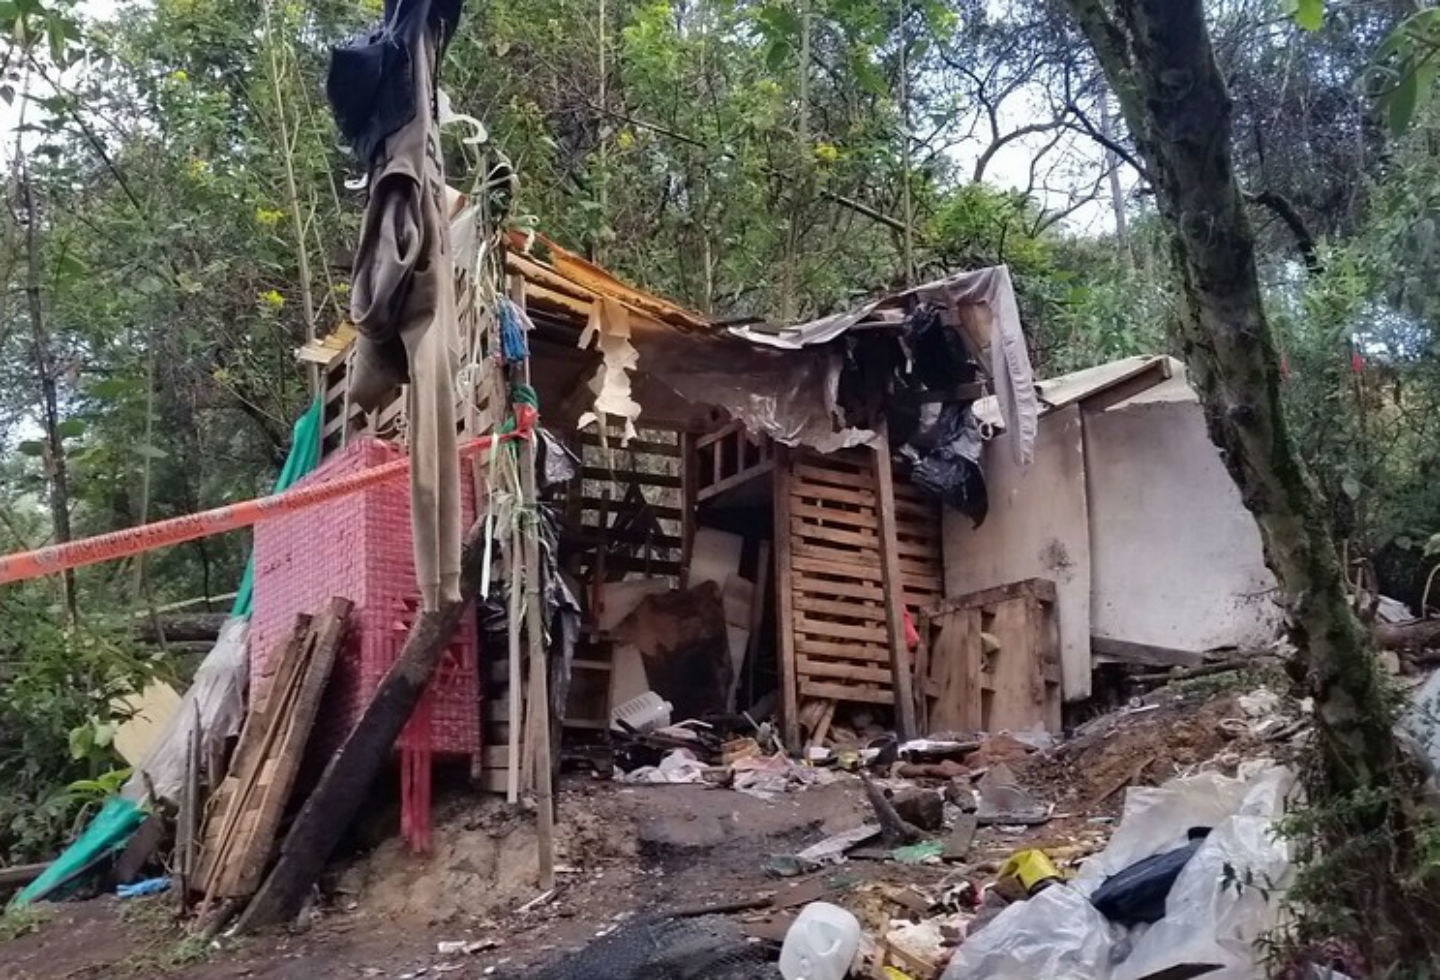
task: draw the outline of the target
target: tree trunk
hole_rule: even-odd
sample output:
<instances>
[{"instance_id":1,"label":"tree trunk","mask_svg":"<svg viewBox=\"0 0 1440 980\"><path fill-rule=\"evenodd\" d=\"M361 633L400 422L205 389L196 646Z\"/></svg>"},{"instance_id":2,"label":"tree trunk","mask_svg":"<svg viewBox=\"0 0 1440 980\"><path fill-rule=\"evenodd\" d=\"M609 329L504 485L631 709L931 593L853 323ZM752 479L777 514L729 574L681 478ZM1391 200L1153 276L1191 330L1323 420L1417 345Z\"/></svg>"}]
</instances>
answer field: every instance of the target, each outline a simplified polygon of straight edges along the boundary
<instances>
[{"instance_id":1,"label":"tree trunk","mask_svg":"<svg viewBox=\"0 0 1440 980\"><path fill-rule=\"evenodd\" d=\"M40 248L38 232L39 213L36 206L32 180L23 159L20 164L26 223L27 277L25 289L32 336L33 362L40 394L41 421L44 431L44 468L55 543L66 543L72 539L68 492L68 469L61 435L58 402L57 368L45 324L41 287ZM78 606L75 591L75 571L67 569L62 574L64 605L70 625L78 623Z\"/></svg>"},{"instance_id":2,"label":"tree trunk","mask_svg":"<svg viewBox=\"0 0 1440 980\"><path fill-rule=\"evenodd\" d=\"M1400 788L1392 702L1379 673L1369 634L1353 613L1320 498L1288 432L1281 404L1279 358L1264 312L1254 256L1254 242L1229 156L1231 103L1209 42L1202 0L1116 0L1113 17L1100 0L1067 0L1104 68L1153 181L1161 209L1173 232L1173 254L1183 293L1182 326L1186 361L1203 403L1209 431L1260 530L1268 562L1283 589L1297 651L1289 672L1314 699L1318 760L1307 786L1315 810L1333 802L1347 808L1321 831L1352 848L1359 835L1374 834L1392 862L1405 847L1404 816L1389 790ZM1370 925L1400 912L1405 885L1365 875L1360 881L1334 882L1333 899ZM1360 942L1384 943L1372 933Z\"/></svg>"}]
</instances>

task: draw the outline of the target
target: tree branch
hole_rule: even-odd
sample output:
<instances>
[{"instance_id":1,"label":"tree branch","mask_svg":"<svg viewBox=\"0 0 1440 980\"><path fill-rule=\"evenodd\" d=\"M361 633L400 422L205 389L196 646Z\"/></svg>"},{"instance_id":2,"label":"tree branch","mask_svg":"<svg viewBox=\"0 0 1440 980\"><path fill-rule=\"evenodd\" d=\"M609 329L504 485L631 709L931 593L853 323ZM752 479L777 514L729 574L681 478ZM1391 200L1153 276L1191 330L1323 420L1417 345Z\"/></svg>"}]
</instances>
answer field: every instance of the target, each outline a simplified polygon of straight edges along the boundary
<instances>
[{"instance_id":1,"label":"tree branch","mask_svg":"<svg viewBox=\"0 0 1440 980\"><path fill-rule=\"evenodd\" d=\"M1276 215L1287 227L1296 240L1296 245L1301 255L1308 272L1312 274L1319 274L1323 268L1318 255L1317 244L1303 218L1289 200L1277 191L1266 190L1258 193L1245 192L1244 196L1247 201L1266 208Z\"/></svg>"}]
</instances>

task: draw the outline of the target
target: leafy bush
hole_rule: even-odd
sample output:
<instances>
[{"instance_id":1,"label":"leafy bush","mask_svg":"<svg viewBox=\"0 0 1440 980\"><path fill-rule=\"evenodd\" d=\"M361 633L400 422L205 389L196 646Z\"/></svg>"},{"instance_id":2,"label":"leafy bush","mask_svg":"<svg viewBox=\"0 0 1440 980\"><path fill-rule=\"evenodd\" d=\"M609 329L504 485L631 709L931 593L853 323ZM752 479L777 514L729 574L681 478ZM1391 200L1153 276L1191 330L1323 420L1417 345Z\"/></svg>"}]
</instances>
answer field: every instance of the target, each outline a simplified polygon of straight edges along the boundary
<instances>
[{"instance_id":1,"label":"leafy bush","mask_svg":"<svg viewBox=\"0 0 1440 980\"><path fill-rule=\"evenodd\" d=\"M0 616L0 666L5 676L0 688L0 854L8 864L49 858L86 818L96 803L119 788L125 777L112 745L115 727L125 719L124 709L117 707L116 698L141 689L156 673L156 662L141 655L123 634L83 625L74 629L62 627L33 590L13 589Z\"/></svg>"}]
</instances>

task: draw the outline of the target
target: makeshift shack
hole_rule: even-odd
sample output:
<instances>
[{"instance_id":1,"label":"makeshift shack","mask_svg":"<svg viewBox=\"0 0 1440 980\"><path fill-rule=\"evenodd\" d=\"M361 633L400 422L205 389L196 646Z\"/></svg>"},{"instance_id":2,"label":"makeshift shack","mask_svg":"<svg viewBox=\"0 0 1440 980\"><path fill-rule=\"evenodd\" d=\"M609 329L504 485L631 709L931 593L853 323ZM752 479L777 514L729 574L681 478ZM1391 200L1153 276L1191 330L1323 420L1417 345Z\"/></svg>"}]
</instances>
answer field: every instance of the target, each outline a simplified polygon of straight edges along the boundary
<instances>
[{"instance_id":1,"label":"makeshift shack","mask_svg":"<svg viewBox=\"0 0 1440 980\"><path fill-rule=\"evenodd\" d=\"M1199 407L1172 360L1140 357L1034 385L1006 269L959 274L809 324L721 326L634 287L542 238L529 250L513 235L503 259L511 296L528 315L531 380L550 439L544 500L558 595L576 620L572 629L549 619L552 704L567 756L603 767L616 712L653 690L675 719L731 716L774 695L783 741L794 750L823 743L836 719L861 710L905 736L943 730L1061 729L1061 702L1087 698L1095 659L1190 664L1215 647L1253 647L1273 638L1278 621L1255 530L1204 431ZM524 674L507 650L499 588L481 602L482 624L465 627L400 748L468 758L482 787L514 791L522 701L511 688ZM301 351L324 366L323 456L319 471L404 436L403 399L368 414L351 405L347 383L353 352L345 328ZM390 659L415 605L386 592L386 612L366 614L364 597L337 587L334 571L311 567L326 550L289 546L287 578L357 600L359 629L386 633ZM341 733L356 718L388 655L355 653L337 663L328 723ZM498 422L492 362L474 354L461 371L461 437L488 431ZM394 501L390 529L340 547L382 548L379 577L405 561L403 499ZM270 564L257 569L257 618L283 623L321 596L297 596L268 611ZM479 456L466 474L466 499L487 499L487 459Z\"/></svg>"}]
</instances>

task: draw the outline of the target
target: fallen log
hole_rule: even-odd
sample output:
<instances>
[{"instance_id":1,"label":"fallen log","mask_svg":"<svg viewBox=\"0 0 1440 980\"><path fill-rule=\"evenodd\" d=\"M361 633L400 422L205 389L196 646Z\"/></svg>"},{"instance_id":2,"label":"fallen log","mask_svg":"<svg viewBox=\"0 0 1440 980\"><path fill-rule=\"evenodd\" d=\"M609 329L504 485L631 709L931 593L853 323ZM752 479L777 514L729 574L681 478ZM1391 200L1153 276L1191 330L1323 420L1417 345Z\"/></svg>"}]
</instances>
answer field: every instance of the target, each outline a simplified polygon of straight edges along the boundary
<instances>
[{"instance_id":1,"label":"fallen log","mask_svg":"<svg viewBox=\"0 0 1440 980\"><path fill-rule=\"evenodd\" d=\"M1408 622L1376 624L1372 626L1372 634L1381 649L1412 651L1440 646L1440 618L1412 620Z\"/></svg>"},{"instance_id":2,"label":"fallen log","mask_svg":"<svg viewBox=\"0 0 1440 980\"><path fill-rule=\"evenodd\" d=\"M48 868L50 862L41 862L36 864L17 865L0 868L0 891L23 887L38 878L40 874Z\"/></svg>"},{"instance_id":3,"label":"fallen log","mask_svg":"<svg viewBox=\"0 0 1440 980\"><path fill-rule=\"evenodd\" d=\"M191 612L187 613L161 613L157 617L140 619L134 624L133 633L138 640L149 643L161 642L162 637L165 642L199 641L214 641L227 618L224 612Z\"/></svg>"},{"instance_id":4,"label":"fallen log","mask_svg":"<svg viewBox=\"0 0 1440 980\"><path fill-rule=\"evenodd\" d=\"M478 521L470 530L462 552L461 601L444 604L439 610L421 613L408 634L396 662L383 677L364 713L326 768L292 824L275 865L241 915L236 930L243 932L293 919L339 841L355 817L398 736L435 671L466 608L479 587L484 553L484 521Z\"/></svg>"}]
</instances>

